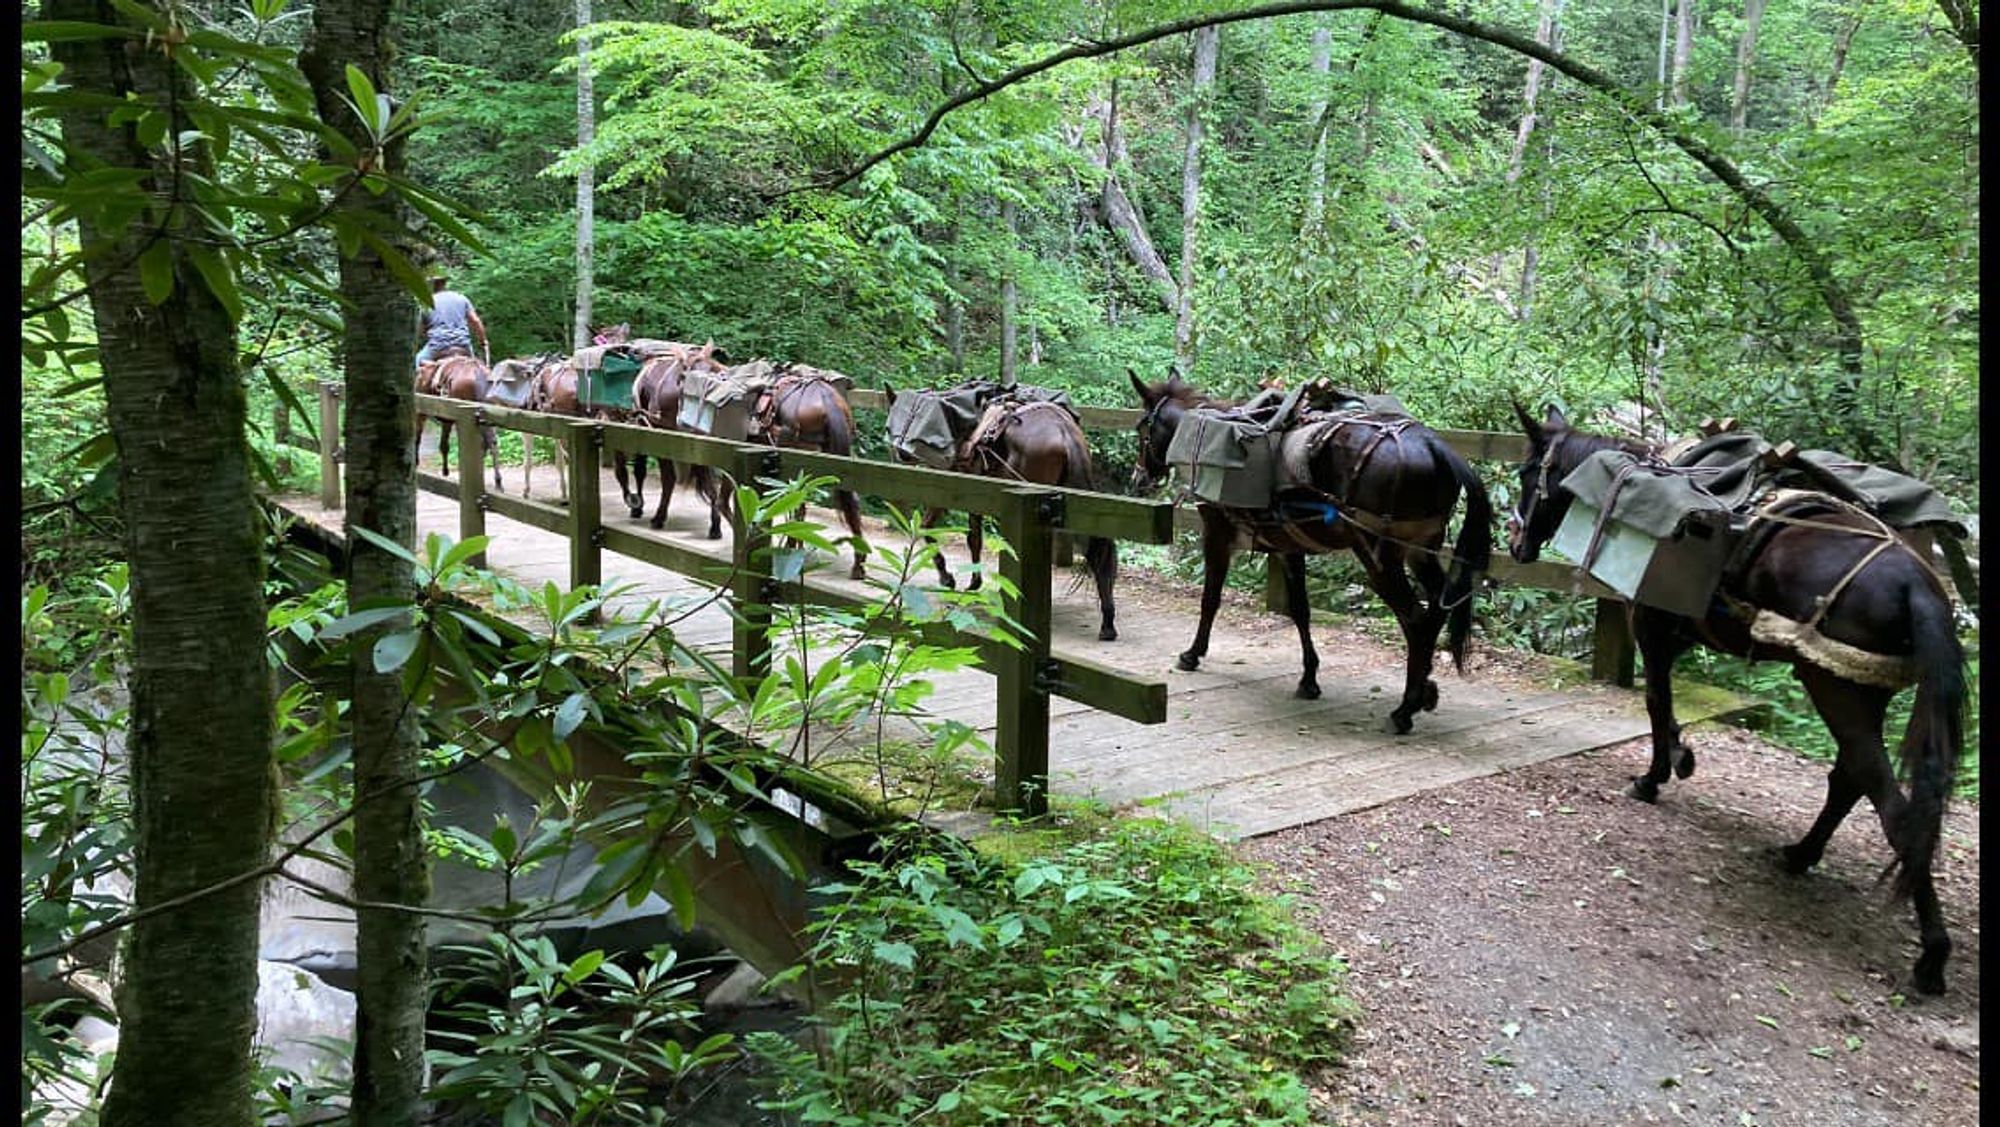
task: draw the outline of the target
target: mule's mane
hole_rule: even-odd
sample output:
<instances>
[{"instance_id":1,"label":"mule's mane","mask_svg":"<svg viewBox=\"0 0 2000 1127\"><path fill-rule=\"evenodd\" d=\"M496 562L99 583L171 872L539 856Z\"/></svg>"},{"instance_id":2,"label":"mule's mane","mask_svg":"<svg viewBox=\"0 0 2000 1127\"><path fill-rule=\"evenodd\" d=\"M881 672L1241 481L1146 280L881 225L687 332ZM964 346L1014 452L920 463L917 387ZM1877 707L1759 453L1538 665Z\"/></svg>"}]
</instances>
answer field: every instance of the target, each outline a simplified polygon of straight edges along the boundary
<instances>
[{"instance_id":1,"label":"mule's mane","mask_svg":"<svg viewBox=\"0 0 2000 1127\"><path fill-rule=\"evenodd\" d=\"M1656 449L1648 444L1566 428L1553 435L1545 435L1544 458L1552 446L1556 455L1551 471L1559 479L1575 470L1590 457L1605 450L1619 450L1642 455L1654 453Z\"/></svg>"}]
</instances>

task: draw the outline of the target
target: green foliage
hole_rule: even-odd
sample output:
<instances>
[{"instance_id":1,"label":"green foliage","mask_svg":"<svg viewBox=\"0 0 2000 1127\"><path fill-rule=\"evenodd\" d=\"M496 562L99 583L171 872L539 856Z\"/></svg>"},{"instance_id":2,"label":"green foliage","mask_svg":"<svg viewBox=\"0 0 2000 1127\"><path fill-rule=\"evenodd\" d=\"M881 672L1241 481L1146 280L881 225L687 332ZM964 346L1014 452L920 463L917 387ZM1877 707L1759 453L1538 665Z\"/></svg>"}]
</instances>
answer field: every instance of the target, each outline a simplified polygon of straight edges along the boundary
<instances>
[{"instance_id":1,"label":"green foliage","mask_svg":"<svg viewBox=\"0 0 2000 1127\"><path fill-rule=\"evenodd\" d=\"M1253 873L1218 843L1182 826L1155 821L1121 821L1051 854L1005 863L944 839L914 837L887 862L857 862L853 881L818 890L839 897L817 929L813 960L852 985L820 1007L818 1053L768 1033L747 1037L746 1046L779 1080L772 1106L808 1123L899 1125L919 1118L945 1124L993 1122L1069 1124L1130 1122L1301 1124L1308 1122L1308 1090L1300 1073L1336 1059L1350 1009L1337 991L1343 967L1289 920L1283 905L1255 892Z\"/></svg>"}]
</instances>

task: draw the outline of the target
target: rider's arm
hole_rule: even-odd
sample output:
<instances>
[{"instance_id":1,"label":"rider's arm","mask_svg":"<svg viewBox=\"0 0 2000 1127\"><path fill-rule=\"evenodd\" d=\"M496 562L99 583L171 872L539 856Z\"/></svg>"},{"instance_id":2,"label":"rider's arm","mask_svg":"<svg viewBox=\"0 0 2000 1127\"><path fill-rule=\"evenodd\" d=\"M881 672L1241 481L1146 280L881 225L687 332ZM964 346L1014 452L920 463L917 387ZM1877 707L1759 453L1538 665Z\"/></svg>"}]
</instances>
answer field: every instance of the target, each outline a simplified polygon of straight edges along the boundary
<instances>
[{"instance_id":1,"label":"rider's arm","mask_svg":"<svg viewBox=\"0 0 2000 1127\"><path fill-rule=\"evenodd\" d=\"M487 346L487 330L475 309L468 306L467 319L470 326L478 336L482 348Z\"/></svg>"}]
</instances>

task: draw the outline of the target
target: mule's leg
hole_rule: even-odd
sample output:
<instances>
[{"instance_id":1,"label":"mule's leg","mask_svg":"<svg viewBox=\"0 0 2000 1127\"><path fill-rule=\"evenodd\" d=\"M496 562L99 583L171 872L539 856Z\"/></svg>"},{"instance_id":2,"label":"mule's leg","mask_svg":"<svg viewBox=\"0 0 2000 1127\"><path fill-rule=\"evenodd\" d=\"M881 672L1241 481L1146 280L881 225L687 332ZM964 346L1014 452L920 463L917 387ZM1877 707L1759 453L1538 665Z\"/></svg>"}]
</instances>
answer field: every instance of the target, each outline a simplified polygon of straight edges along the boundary
<instances>
[{"instance_id":1,"label":"mule's leg","mask_svg":"<svg viewBox=\"0 0 2000 1127\"><path fill-rule=\"evenodd\" d=\"M660 496L656 509L650 521L650 527L656 530L663 529L669 505L678 481L678 473L675 464L662 458L658 463Z\"/></svg>"},{"instance_id":2,"label":"mule's leg","mask_svg":"<svg viewBox=\"0 0 2000 1127\"><path fill-rule=\"evenodd\" d=\"M1190 648L1179 655L1177 666L1184 671L1195 671L1208 650L1213 622L1221 602L1230 560L1233 537L1226 518L1203 511L1203 526L1204 580L1197 631Z\"/></svg>"},{"instance_id":3,"label":"mule's leg","mask_svg":"<svg viewBox=\"0 0 2000 1127\"><path fill-rule=\"evenodd\" d=\"M697 464L692 471L696 490L708 501L711 520L707 536L711 540L719 540L721 536L721 524L727 505L727 499L716 476L709 466Z\"/></svg>"},{"instance_id":4,"label":"mule's leg","mask_svg":"<svg viewBox=\"0 0 2000 1127\"><path fill-rule=\"evenodd\" d=\"M531 432L521 432L523 451L523 497L527 498L531 495L532 479L535 457L537 436Z\"/></svg>"},{"instance_id":5,"label":"mule's leg","mask_svg":"<svg viewBox=\"0 0 2000 1127\"><path fill-rule=\"evenodd\" d=\"M1266 564L1283 566L1289 611L1299 635L1302 652L1303 673L1295 691L1296 698L1311 700L1321 697L1321 689L1317 682L1316 673L1319 663L1311 633L1310 609L1307 596L1306 575L1306 558L1303 553L1294 552L1281 555L1273 553Z\"/></svg>"},{"instance_id":6,"label":"mule's leg","mask_svg":"<svg viewBox=\"0 0 2000 1127\"><path fill-rule=\"evenodd\" d=\"M490 462L493 478L495 492L504 493L496 428L491 426L483 426L481 430L485 449L485 456Z\"/></svg>"},{"instance_id":7,"label":"mule's leg","mask_svg":"<svg viewBox=\"0 0 2000 1127\"><path fill-rule=\"evenodd\" d=\"M967 543L968 554L973 570L967 585L967 591L976 591L982 586L983 574L979 567L983 552L984 519L978 512L968 512Z\"/></svg>"},{"instance_id":8,"label":"mule's leg","mask_svg":"<svg viewBox=\"0 0 2000 1127\"><path fill-rule=\"evenodd\" d=\"M1652 731L1654 753L1647 773L1633 778L1628 793L1646 802L1656 802L1660 785L1676 774L1683 779L1693 774L1695 763L1693 752L1680 741L1681 727L1673 715L1671 673L1674 664L1690 645L1680 634L1670 616L1649 614L1642 609L1633 619L1634 638L1645 666L1645 699Z\"/></svg>"},{"instance_id":9,"label":"mule's leg","mask_svg":"<svg viewBox=\"0 0 2000 1127\"><path fill-rule=\"evenodd\" d=\"M1826 802L1804 839L1781 850L1783 867L1794 874L1803 874L1821 859L1830 838L1860 798L1869 797L1881 814L1893 846L1898 838L1890 819L1903 800L1884 749L1882 730L1891 694L1882 689L1855 684L1808 665L1798 665L1795 671L1837 744L1839 754L1829 775Z\"/></svg>"},{"instance_id":10,"label":"mule's leg","mask_svg":"<svg viewBox=\"0 0 2000 1127\"><path fill-rule=\"evenodd\" d=\"M631 486L631 477L628 468L628 455L623 451L614 451L614 473L622 498L628 509L629 516L633 519L640 519L644 516L643 496L634 492ZM642 466L644 455L638 455Z\"/></svg>"},{"instance_id":11,"label":"mule's leg","mask_svg":"<svg viewBox=\"0 0 2000 1127\"><path fill-rule=\"evenodd\" d=\"M1428 711L1436 707L1439 692L1431 675L1438 635L1443 625L1443 615L1420 601L1411 586L1402 559L1392 552L1385 552L1385 558L1378 561L1371 576L1375 590L1391 608L1404 635L1407 651L1405 688L1400 703L1389 716L1391 728L1398 736L1412 731L1414 714L1419 710Z\"/></svg>"},{"instance_id":12,"label":"mule's leg","mask_svg":"<svg viewBox=\"0 0 2000 1127\"><path fill-rule=\"evenodd\" d=\"M439 472L443 475L449 475L449 454L450 442L454 428L451 420L447 418L439 418Z\"/></svg>"},{"instance_id":13,"label":"mule's leg","mask_svg":"<svg viewBox=\"0 0 2000 1127\"><path fill-rule=\"evenodd\" d=\"M634 495L637 505L631 514L636 520L643 514L644 504L643 495L647 472L648 459L645 454L634 453L633 458ZM662 461L662 474L666 472Z\"/></svg>"},{"instance_id":14,"label":"mule's leg","mask_svg":"<svg viewBox=\"0 0 2000 1127\"><path fill-rule=\"evenodd\" d=\"M1085 542L1085 561L1096 582L1101 614L1099 641L1114 641L1117 637L1113 589L1117 573L1116 542L1110 538L1094 537Z\"/></svg>"},{"instance_id":15,"label":"mule's leg","mask_svg":"<svg viewBox=\"0 0 2000 1127\"><path fill-rule=\"evenodd\" d=\"M850 578L860 580L865 578L865 560L869 550L862 532L858 496L853 490L840 489L835 492L837 504L851 533L850 545L853 555Z\"/></svg>"},{"instance_id":16,"label":"mule's leg","mask_svg":"<svg viewBox=\"0 0 2000 1127\"><path fill-rule=\"evenodd\" d=\"M948 567L944 550L940 539L934 559L940 585L946 589L956 589L956 582ZM939 507L928 507L924 513L919 526L921 530L927 531L935 527L946 511Z\"/></svg>"}]
</instances>

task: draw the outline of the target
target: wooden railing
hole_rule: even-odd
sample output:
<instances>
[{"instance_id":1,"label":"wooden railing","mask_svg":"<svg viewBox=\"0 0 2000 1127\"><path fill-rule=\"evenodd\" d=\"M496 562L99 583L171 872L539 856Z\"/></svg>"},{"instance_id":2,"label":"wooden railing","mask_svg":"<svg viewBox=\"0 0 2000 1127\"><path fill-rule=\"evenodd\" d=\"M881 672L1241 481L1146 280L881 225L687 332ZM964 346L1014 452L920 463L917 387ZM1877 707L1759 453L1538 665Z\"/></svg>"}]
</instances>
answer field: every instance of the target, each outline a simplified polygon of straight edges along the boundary
<instances>
[{"instance_id":1,"label":"wooden railing","mask_svg":"<svg viewBox=\"0 0 2000 1127\"><path fill-rule=\"evenodd\" d=\"M737 514L729 559L687 547L658 535L602 522L599 458L608 450L709 466L737 483L802 474L837 476L845 487L911 507L936 506L992 518L1014 553L999 565L1018 592L1005 609L1029 634L1019 649L938 622L927 627L927 641L974 648L996 680L996 800L1001 808L1039 813L1046 809L1049 701L1053 694L1147 725L1166 720L1167 684L1050 650L1051 579L1058 539L1097 536L1144 543L1170 543L1176 531L1200 526L1190 507L1056 487L1020 486L948 472L418 395L419 416L451 420L461 454L482 450L481 425L555 440L567 448L569 504L563 506L486 490L483 473L460 471L455 479L418 469L420 489L459 500L459 539L483 535L488 512L563 536L568 540L570 586L600 584L605 551L730 587L740 612L732 639L732 673L757 677L769 665L769 608L781 601L847 607L864 603L867 597L809 576L783 581L773 574L768 535ZM1502 552L1494 557L1492 575L1506 583L1570 592L1598 599L1593 672L1601 678L1631 684L1632 647L1623 606L1607 588L1561 564L1517 565ZM341 507L340 383L319 383L320 504L329 511ZM1523 441L1519 436L1477 431L1439 431L1467 458L1519 458ZM1086 427L1131 432L1139 411L1085 406L1078 410ZM859 407L882 407L882 393L856 388L849 400ZM1267 607L1283 610L1280 582L1267 587Z\"/></svg>"}]
</instances>

